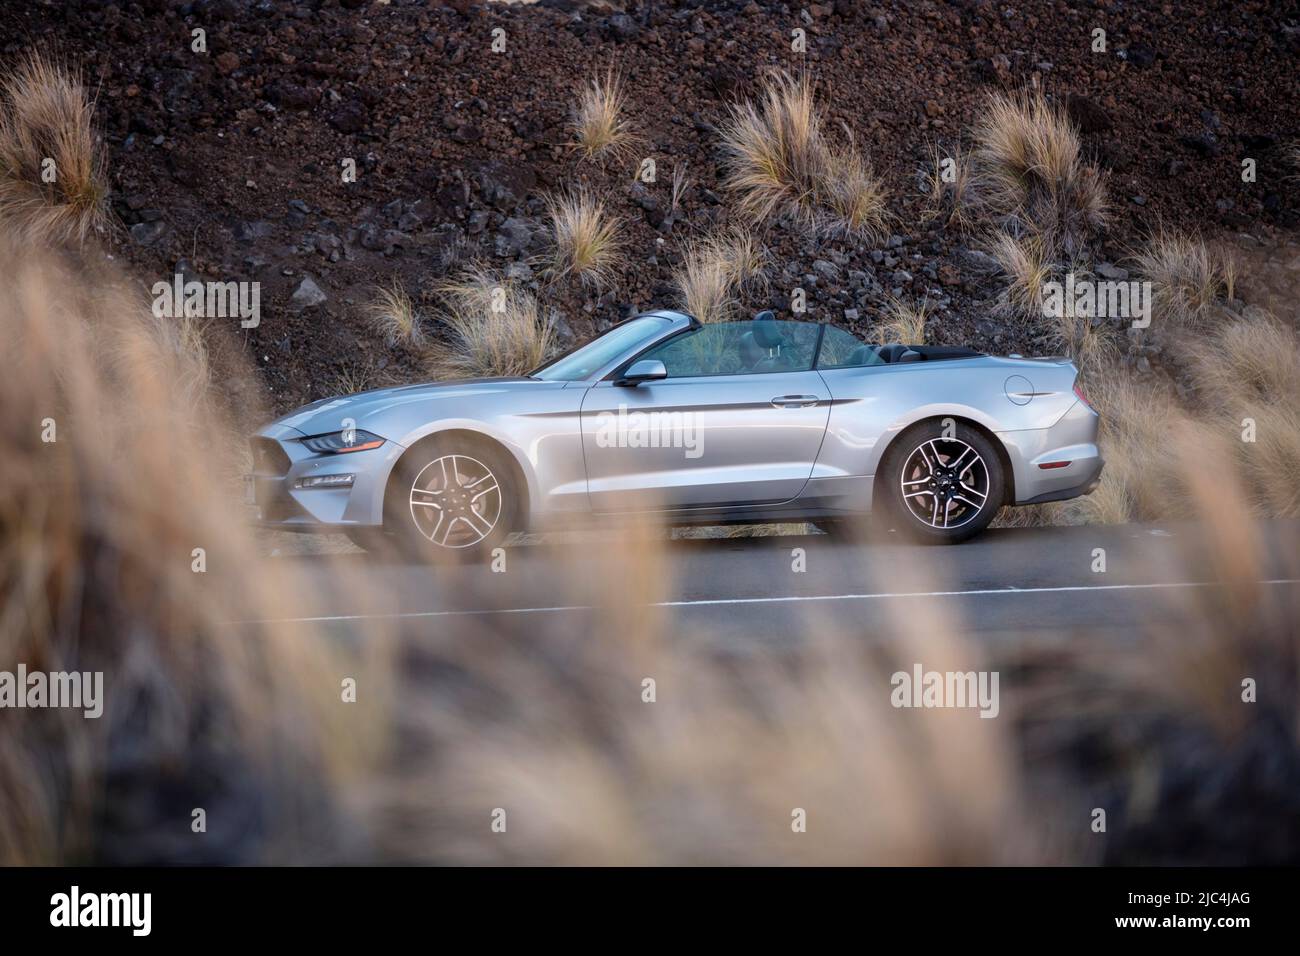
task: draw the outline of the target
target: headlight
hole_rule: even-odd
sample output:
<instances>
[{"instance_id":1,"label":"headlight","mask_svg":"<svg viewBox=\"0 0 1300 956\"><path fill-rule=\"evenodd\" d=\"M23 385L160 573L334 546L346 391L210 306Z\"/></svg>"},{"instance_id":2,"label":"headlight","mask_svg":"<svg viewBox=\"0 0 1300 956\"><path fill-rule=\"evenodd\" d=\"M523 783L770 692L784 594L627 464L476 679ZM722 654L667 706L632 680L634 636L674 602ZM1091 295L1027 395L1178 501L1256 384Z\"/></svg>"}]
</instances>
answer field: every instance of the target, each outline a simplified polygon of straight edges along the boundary
<instances>
[{"instance_id":1,"label":"headlight","mask_svg":"<svg viewBox=\"0 0 1300 956\"><path fill-rule=\"evenodd\" d=\"M368 450L380 447L384 443L384 439L366 431L357 429L352 429L327 434L308 437L301 440L303 445L317 454L340 454Z\"/></svg>"}]
</instances>

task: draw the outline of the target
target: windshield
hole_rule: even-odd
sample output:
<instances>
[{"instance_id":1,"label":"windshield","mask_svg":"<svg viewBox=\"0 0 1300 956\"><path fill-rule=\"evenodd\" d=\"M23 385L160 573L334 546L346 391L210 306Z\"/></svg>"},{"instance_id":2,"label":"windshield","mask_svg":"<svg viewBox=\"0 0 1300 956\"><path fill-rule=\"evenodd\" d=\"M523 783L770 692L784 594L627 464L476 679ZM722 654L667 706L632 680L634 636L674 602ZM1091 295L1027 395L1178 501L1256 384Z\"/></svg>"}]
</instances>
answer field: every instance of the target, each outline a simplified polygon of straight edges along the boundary
<instances>
[{"instance_id":1,"label":"windshield","mask_svg":"<svg viewBox=\"0 0 1300 956\"><path fill-rule=\"evenodd\" d=\"M662 333L668 320L658 317L644 316L618 325L590 342L575 349L534 371L531 377L547 381L577 381L585 378Z\"/></svg>"}]
</instances>

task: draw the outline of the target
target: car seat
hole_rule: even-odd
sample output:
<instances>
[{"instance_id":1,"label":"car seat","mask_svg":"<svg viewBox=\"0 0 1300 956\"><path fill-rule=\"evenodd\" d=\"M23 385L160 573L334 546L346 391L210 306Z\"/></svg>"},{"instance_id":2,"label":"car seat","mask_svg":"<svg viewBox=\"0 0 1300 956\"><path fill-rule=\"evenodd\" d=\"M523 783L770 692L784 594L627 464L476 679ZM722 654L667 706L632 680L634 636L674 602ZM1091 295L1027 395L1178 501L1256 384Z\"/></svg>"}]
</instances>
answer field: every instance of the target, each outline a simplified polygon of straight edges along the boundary
<instances>
[{"instance_id":1,"label":"car seat","mask_svg":"<svg viewBox=\"0 0 1300 956\"><path fill-rule=\"evenodd\" d=\"M751 344L761 351L760 358L749 367L756 372L789 370L791 366L789 359L781 353L785 340L771 311L766 310L757 314L752 323L752 330L745 335L751 338Z\"/></svg>"},{"instance_id":2,"label":"car seat","mask_svg":"<svg viewBox=\"0 0 1300 956\"><path fill-rule=\"evenodd\" d=\"M922 361L923 356L906 345L895 343L881 346L878 352L880 358L886 363L891 364Z\"/></svg>"},{"instance_id":3,"label":"car seat","mask_svg":"<svg viewBox=\"0 0 1300 956\"><path fill-rule=\"evenodd\" d=\"M740 359L742 368L752 370L758 362L766 358L766 351L756 342L752 331L746 331L741 337L739 344Z\"/></svg>"}]
</instances>

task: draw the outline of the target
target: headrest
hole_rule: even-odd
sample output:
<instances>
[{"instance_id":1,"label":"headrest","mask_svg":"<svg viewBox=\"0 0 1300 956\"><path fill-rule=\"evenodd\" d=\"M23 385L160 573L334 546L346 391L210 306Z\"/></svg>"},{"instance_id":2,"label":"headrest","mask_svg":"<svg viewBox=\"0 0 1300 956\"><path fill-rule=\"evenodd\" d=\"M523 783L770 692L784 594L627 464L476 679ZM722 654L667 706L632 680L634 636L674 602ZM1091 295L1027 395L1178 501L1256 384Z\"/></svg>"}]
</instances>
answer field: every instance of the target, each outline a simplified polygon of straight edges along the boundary
<instances>
[{"instance_id":1,"label":"headrest","mask_svg":"<svg viewBox=\"0 0 1300 956\"><path fill-rule=\"evenodd\" d=\"M751 324L755 342L764 349L770 349L780 346L783 342L783 337L771 311L764 310L757 315Z\"/></svg>"}]
</instances>

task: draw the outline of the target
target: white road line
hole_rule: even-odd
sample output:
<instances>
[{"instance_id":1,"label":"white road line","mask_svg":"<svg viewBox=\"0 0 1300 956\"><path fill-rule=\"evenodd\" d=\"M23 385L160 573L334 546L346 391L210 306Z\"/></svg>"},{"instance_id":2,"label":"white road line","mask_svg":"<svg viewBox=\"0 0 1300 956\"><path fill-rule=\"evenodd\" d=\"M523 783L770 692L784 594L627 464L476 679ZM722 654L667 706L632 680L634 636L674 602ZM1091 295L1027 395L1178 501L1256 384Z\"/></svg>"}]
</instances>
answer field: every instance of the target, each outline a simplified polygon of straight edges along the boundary
<instances>
[{"instance_id":1,"label":"white road line","mask_svg":"<svg viewBox=\"0 0 1300 956\"><path fill-rule=\"evenodd\" d=\"M853 594L709 599L656 602L643 607L682 608L733 605L836 601L857 601L885 599L937 598L948 597L1039 594L1050 593L1221 587L1225 582L1170 582L1162 583L1017 588L1011 585L1005 588L920 592L894 592ZM384 620L507 614L552 613L597 610L597 605L568 605L541 607L459 610L444 610L367 615L346 615L248 620L233 622L239 624L323 623L365 620ZM1263 585L1300 585L1300 579L1270 579L1254 582Z\"/></svg>"}]
</instances>

